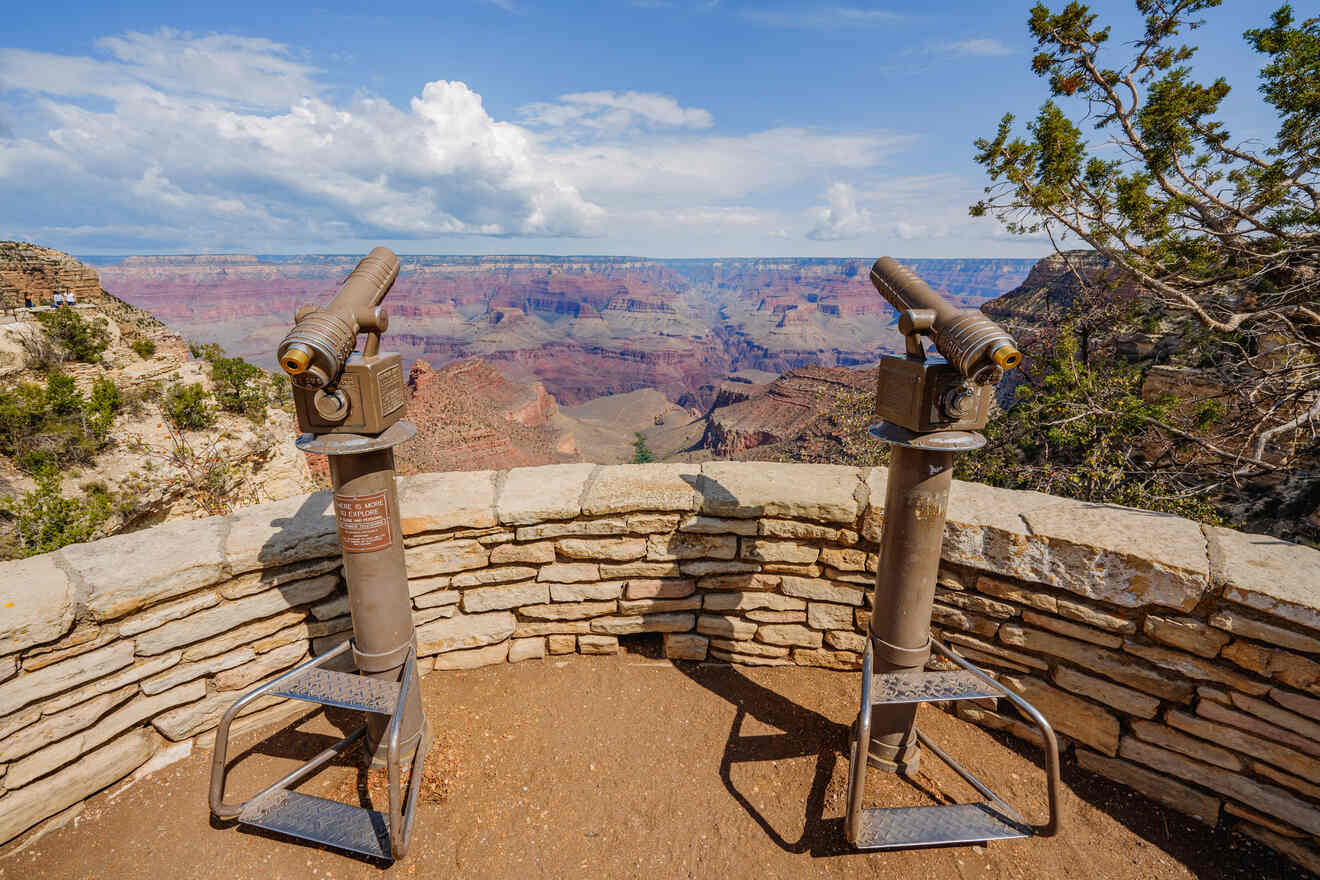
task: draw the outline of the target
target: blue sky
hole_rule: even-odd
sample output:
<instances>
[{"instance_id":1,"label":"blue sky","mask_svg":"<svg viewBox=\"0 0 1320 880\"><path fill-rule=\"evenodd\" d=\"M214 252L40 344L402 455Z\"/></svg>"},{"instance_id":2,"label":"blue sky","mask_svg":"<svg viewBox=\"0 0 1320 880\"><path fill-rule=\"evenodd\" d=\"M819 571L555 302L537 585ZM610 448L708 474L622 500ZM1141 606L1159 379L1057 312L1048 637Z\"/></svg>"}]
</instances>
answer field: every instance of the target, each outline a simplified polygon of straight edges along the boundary
<instances>
[{"instance_id":1,"label":"blue sky","mask_svg":"<svg viewBox=\"0 0 1320 880\"><path fill-rule=\"evenodd\" d=\"M901 4L647 0L561 4L542 0L460 0L437 3L43 3L9 10L0 42L0 237L25 239L81 254L240 252L273 253L355 252L381 242L407 253L631 254L654 257L903 255L916 257L1037 256L1050 245L1001 233L993 222L966 217L986 180L971 159L973 138L990 134L1003 111L1029 118L1046 98L1043 83L1031 74L1026 0ZM1267 8L1245 0L1228 0L1196 35L1199 71L1226 76L1235 87L1224 116L1236 137L1269 137L1275 121L1255 91L1257 60L1240 37L1244 28L1265 25ZM1140 19L1130 1L1091 4L1114 26L1114 48L1139 33Z\"/></svg>"}]
</instances>

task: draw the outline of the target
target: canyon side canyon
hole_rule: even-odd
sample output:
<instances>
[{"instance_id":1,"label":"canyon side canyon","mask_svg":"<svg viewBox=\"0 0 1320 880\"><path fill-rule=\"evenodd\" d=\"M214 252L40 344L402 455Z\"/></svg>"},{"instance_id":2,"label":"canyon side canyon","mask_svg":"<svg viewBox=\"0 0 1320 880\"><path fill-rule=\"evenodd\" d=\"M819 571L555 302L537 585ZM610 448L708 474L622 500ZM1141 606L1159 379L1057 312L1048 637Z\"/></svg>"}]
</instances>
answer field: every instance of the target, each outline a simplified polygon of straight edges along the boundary
<instances>
[{"instance_id":1,"label":"canyon side canyon","mask_svg":"<svg viewBox=\"0 0 1320 880\"><path fill-rule=\"evenodd\" d=\"M407 256L387 304L392 317L388 346L403 353L406 368L423 359L436 369L454 360L479 357L515 381L540 382L561 406L572 407L601 397L651 388L686 410L708 411L728 374L750 369L778 374L806 366L849 367L866 365L902 347L892 310L870 285L866 259L788 259L655 260L623 257L475 257ZM260 257L228 256L143 256L93 261L107 290L156 316L189 339L217 343L267 369L298 305L325 301L355 264L357 256ZM960 304L975 307L1018 286L1035 261L1015 259L906 260L913 269Z\"/></svg>"}]
</instances>

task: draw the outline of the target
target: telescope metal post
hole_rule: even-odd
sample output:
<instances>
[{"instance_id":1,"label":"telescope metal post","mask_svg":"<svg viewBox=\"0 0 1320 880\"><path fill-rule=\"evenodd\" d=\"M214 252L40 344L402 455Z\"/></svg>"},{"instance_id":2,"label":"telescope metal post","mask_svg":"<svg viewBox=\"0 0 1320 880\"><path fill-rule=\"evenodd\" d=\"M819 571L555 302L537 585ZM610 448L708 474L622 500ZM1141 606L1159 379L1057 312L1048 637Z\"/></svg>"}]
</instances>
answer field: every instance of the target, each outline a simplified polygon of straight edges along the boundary
<instances>
[{"instance_id":1,"label":"telescope metal post","mask_svg":"<svg viewBox=\"0 0 1320 880\"><path fill-rule=\"evenodd\" d=\"M297 441L301 450L328 454L354 635L353 659L365 677L398 682L410 648L415 647L415 632L411 614L395 474L393 446L416 433L410 423L398 422L378 438L363 438L352 435L305 435ZM399 753L406 758L414 752L422 737L425 725L414 663L409 668L410 682L399 735ZM383 764L387 756L383 736L391 718L386 715L368 714L366 746L374 764ZM347 451L355 446L364 451Z\"/></svg>"},{"instance_id":2,"label":"telescope metal post","mask_svg":"<svg viewBox=\"0 0 1320 880\"><path fill-rule=\"evenodd\" d=\"M891 444L880 555L869 631L876 673L921 671L930 657L930 626L955 452L978 448L985 441L975 432L953 431L917 434L890 423L872 427L872 435ZM869 765L882 771L913 773L920 768L920 748L914 728L916 703L878 705L874 710L868 754Z\"/></svg>"},{"instance_id":3,"label":"telescope metal post","mask_svg":"<svg viewBox=\"0 0 1320 880\"><path fill-rule=\"evenodd\" d=\"M875 414L882 420L867 430L891 447L878 568L862 668L860 704L851 742L845 836L857 850L876 850L972 843L1054 833L1058 827L1057 743L1046 720L1024 700L931 638L930 630L955 454L982 447L994 386L1005 370L1017 366L1022 357L1010 335L976 311L955 309L912 272L889 258L880 258L871 269L871 281L899 312L898 328L905 338L905 357L882 357L877 372ZM919 703L971 700L1003 696L1037 723L1045 745L1050 818L1044 826L1030 826L1012 808L933 743L914 725ZM911 774L919 770L923 745L987 799L984 803L865 809L864 804L867 768ZM958 669L927 672L924 668L934 649ZM928 360L922 336L930 336L947 360Z\"/></svg>"}]
</instances>

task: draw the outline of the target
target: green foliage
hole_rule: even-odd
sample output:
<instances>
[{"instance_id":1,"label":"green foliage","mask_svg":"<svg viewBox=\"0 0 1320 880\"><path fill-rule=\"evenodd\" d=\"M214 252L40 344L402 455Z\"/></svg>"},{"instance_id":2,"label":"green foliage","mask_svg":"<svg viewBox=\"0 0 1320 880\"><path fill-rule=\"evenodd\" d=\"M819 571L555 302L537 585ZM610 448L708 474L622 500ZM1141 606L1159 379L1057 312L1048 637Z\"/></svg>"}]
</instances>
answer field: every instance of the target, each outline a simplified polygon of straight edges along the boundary
<instances>
[{"instance_id":1,"label":"green foliage","mask_svg":"<svg viewBox=\"0 0 1320 880\"><path fill-rule=\"evenodd\" d=\"M1191 63L1198 49L1183 41L1222 0L1134 0L1145 30L1134 43L1110 44L1110 30L1087 5L1075 0L1057 11L1037 2L1027 21L1037 49L1030 68L1046 82L1047 99L1021 134L1011 113L1005 114L993 136L975 140L975 160L985 168L991 183L971 214L996 218L1013 234L1046 234L1058 250L1066 238L1089 244L1142 306L1126 326L1074 327L1084 344L1079 359L1062 347L1045 353L1029 395L1002 421L1003 441L1021 457L1019 474L1011 456L1002 458L990 481L1023 481L1076 495L1190 512L1208 497L1287 489L1291 475L1314 480L1320 439L1320 273L1316 272L1316 242L1320 240L1320 16L1299 20L1288 4L1274 11L1267 26L1244 32L1245 42L1260 55L1259 92L1279 120L1275 135L1237 141L1218 116L1231 88L1223 78L1198 79ZM1089 342L1110 343L1118 333L1137 329L1168 334L1159 355L1196 372L1188 400L1170 403L1163 418L1141 409L1134 371L1110 367L1100 376L1087 367ZM1070 375L1076 360L1081 387L1059 386L1053 378ZM1051 425L1038 443L1027 436L1032 419ZM1125 391L1103 381L1129 382Z\"/></svg>"},{"instance_id":2,"label":"green foliage","mask_svg":"<svg viewBox=\"0 0 1320 880\"><path fill-rule=\"evenodd\" d=\"M186 385L180 384L173 385L165 391L162 401L162 408L167 419L177 430L199 430L209 427L215 423L216 415L209 402L212 397L199 382Z\"/></svg>"},{"instance_id":3,"label":"green foliage","mask_svg":"<svg viewBox=\"0 0 1320 880\"><path fill-rule=\"evenodd\" d=\"M1091 365L1082 360L1076 336L1066 329L1035 365L1036 382L1018 387L1016 405L992 421L986 430L987 446L977 453L958 457L959 477L1011 489L1028 489L1098 503L1111 503L1179 514L1215 524L1221 521L1211 505L1197 495L1187 495L1176 470L1148 460L1143 452L1152 422L1170 420L1173 400L1147 401L1141 397L1142 374L1137 367L1117 360Z\"/></svg>"},{"instance_id":4,"label":"green foliage","mask_svg":"<svg viewBox=\"0 0 1320 880\"><path fill-rule=\"evenodd\" d=\"M640 432L635 432L635 439L633 444L634 452L632 463L648 463L654 461L654 456L652 452L649 448L645 436Z\"/></svg>"},{"instance_id":5,"label":"green foliage","mask_svg":"<svg viewBox=\"0 0 1320 880\"><path fill-rule=\"evenodd\" d=\"M115 416L123 407L123 400L120 390L113 381L106 377L97 377L94 381L91 391L83 406L87 427L92 436L102 440L107 438Z\"/></svg>"},{"instance_id":6,"label":"green foliage","mask_svg":"<svg viewBox=\"0 0 1320 880\"><path fill-rule=\"evenodd\" d=\"M264 418L268 404L273 397L278 401L285 386L276 384L266 372L240 358L226 357L223 348L215 343L200 343L194 342L189 344L190 354L210 363L216 401L222 410L247 416L255 420Z\"/></svg>"},{"instance_id":7,"label":"green foliage","mask_svg":"<svg viewBox=\"0 0 1320 880\"><path fill-rule=\"evenodd\" d=\"M45 388L35 383L22 383L18 387L8 390L0 389L0 453L12 456L18 452L25 438L36 432L44 423L49 414L46 402Z\"/></svg>"},{"instance_id":8,"label":"green foliage","mask_svg":"<svg viewBox=\"0 0 1320 880\"><path fill-rule=\"evenodd\" d=\"M157 347L154 341L145 337L138 337L131 342L131 347L138 356L145 360L152 358L157 351Z\"/></svg>"},{"instance_id":9,"label":"green foliage","mask_svg":"<svg viewBox=\"0 0 1320 880\"><path fill-rule=\"evenodd\" d=\"M240 358L215 357L212 361L212 377L215 388L215 396L221 408L226 411L243 414L255 419L264 417L268 394L263 371Z\"/></svg>"},{"instance_id":10,"label":"green foliage","mask_svg":"<svg viewBox=\"0 0 1320 880\"><path fill-rule=\"evenodd\" d=\"M1072 2L1057 14L1039 2L1031 11L1028 26L1039 50L1031 62L1034 73L1047 80L1050 95L1022 137L1014 137L1014 115L1005 114L994 136L975 140L976 160L986 168L992 184L970 213L998 217L1011 232L1075 236L1099 250L1156 294L1193 311L1203 321L1226 332L1241 324L1288 328L1287 315L1306 314L1317 296L1313 272L1299 278L1294 270L1315 261L1309 245L1320 228L1316 199L1320 176L1320 18L1297 23L1287 4L1273 13L1271 27L1246 31L1245 40L1265 58L1259 90L1279 114L1280 126L1273 143L1258 152L1233 142L1227 128L1215 118L1231 89L1223 79L1198 83L1187 63L1197 50L1178 38L1203 24L1196 16L1219 5L1221 0L1184 0L1171 4L1137 0L1136 7L1145 17L1145 35L1133 44L1131 57L1117 67L1106 66L1109 30L1085 4ZM1075 124L1058 102L1076 101ZM1092 122L1099 135L1084 136L1079 121Z\"/></svg>"},{"instance_id":11,"label":"green foliage","mask_svg":"<svg viewBox=\"0 0 1320 880\"><path fill-rule=\"evenodd\" d=\"M52 370L47 375L47 382L45 394L46 406L53 415L68 415L79 412L84 402L77 390L74 378L58 370Z\"/></svg>"},{"instance_id":12,"label":"green foliage","mask_svg":"<svg viewBox=\"0 0 1320 880\"><path fill-rule=\"evenodd\" d=\"M188 344L189 352L192 357L210 362L219 357L224 357L224 350L218 343L205 343L193 341Z\"/></svg>"},{"instance_id":13,"label":"green foliage","mask_svg":"<svg viewBox=\"0 0 1320 880\"><path fill-rule=\"evenodd\" d=\"M887 465L889 458L889 445L873 438L867 432L867 428L876 422L874 391L849 390L836 391L827 415L828 434L837 439L837 447L822 447L814 454L809 456L808 460L868 467Z\"/></svg>"},{"instance_id":14,"label":"green foliage","mask_svg":"<svg viewBox=\"0 0 1320 880\"><path fill-rule=\"evenodd\" d=\"M0 509L14 518L19 556L29 556L52 551L69 544L90 540L98 528L111 514L111 499L103 485L93 485L81 496L66 499L60 491L60 471L54 467L45 467L39 475L37 488L16 499L0 499Z\"/></svg>"},{"instance_id":15,"label":"green foliage","mask_svg":"<svg viewBox=\"0 0 1320 880\"><path fill-rule=\"evenodd\" d=\"M103 377L96 379L87 399L81 396L72 377L58 370L47 372L45 385L24 383L13 389L0 390L0 453L14 457L19 468L32 474L47 466L60 468L88 461L107 444L114 416L122 407L120 391L111 380Z\"/></svg>"},{"instance_id":16,"label":"green foliage","mask_svg":"<svg viewBox=\"0 0 1320 880\"><path fill-rule=\"evenodd\" d=\"M47 311L40 311L35 314L50 337L64 350L66 359L91 363L98 363L109 342L108 336L104 328L84 319L77 311L69 308L59 308Z\"/></svg>"}]
</instances>

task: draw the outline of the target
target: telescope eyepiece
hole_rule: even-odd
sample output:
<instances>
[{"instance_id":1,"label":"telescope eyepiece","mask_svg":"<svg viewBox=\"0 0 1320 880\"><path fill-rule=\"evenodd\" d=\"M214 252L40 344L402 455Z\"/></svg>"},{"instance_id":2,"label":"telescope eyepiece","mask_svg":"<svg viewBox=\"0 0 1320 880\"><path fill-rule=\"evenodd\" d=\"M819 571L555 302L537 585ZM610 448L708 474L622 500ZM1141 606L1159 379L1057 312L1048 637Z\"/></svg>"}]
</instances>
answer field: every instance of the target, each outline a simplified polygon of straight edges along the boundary
<instances>
[{"instance_id":1,"label":"telescope eyepiece","mask_svg":"<svg viewBox=\"0 0 1320 880\"><path fill-rule=\"evenodd\" d=\"M289 376L296 376L305 372L310 364L312 355L301 343L294 343L282 354L281 365Z\"/></svg>"},{"instance_id":2,"label":"telescope eyepiece","mask_svg":"<svg viewBox=\"0 0 1320 880\"><path fill-rule=\"evenodd\" d=\"M1002 343L992 351L991 356L995 363L1005 370L1016 368L1020 363L1022 359L1022 353L1012 344L1002 344Z\"/></svg>"}]
</instances>

